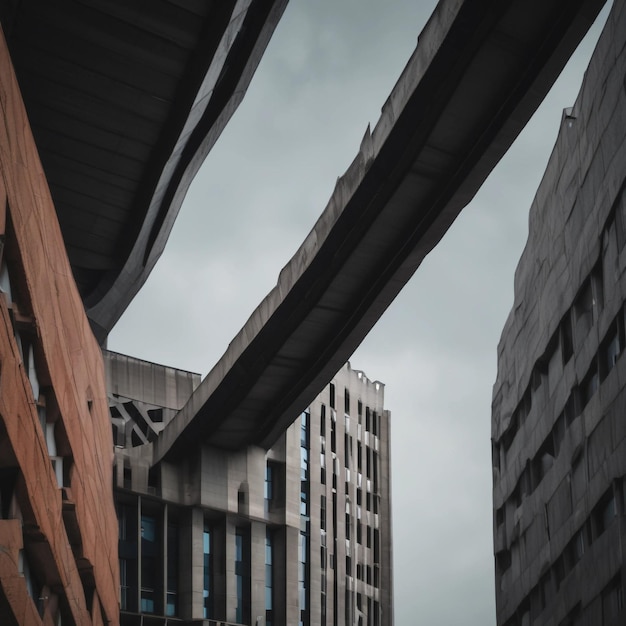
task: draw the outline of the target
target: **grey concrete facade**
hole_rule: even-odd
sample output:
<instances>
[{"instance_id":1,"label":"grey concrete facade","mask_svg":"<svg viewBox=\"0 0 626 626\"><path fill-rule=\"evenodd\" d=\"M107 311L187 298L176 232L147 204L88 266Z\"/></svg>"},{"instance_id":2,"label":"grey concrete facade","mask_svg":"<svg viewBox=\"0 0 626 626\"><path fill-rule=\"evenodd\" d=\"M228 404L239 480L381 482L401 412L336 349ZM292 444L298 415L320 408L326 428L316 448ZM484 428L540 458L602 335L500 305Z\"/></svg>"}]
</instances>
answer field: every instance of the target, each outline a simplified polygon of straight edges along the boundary
<instances>
[{"instance_id":1,"label":"grey concrete facade","mask_svg":"<svg viewBox=\"0 0 626 626\"><path fill-rule=\"evenodd\" d=\"M121 624L212 623L321 626L338 624L371 625L393 624L389 422L389 412L384 409L384 385L345 365L326 388L268 451L255 445L236 452L220 449L199 441L186 441L186 454L175 461L153 461L153 443L131 436L117 436L114 486L120 524ZM145 429L145 414L167 399L180 401L196 387L198 376L113 353L105 353L113 424L123 424L123 433L133 432L132 420L120 422L120 400L126 416L137 416ZM164 410L162 422L177 418Z\"/></svg>"},{"instance_id":2,"label":"grey concrete facade","mask_svg":"<svg viewBox=\"0 0 626 626\"><path fill-rule=\"evenodd\" d=\"M626 520L624 513L626 462L626 361L622 356L625 347L626 277L626 96L624 85L626 70L626 8L624 2L616 2L597 46L575 105L564 112L558 139L530 212L529 238L515 275L515 300L498 349L498 376L494 387L492 420L497 624L502 625L614 626L625 623L624 586L626 579Z\"/></svg>"}]
</instances>

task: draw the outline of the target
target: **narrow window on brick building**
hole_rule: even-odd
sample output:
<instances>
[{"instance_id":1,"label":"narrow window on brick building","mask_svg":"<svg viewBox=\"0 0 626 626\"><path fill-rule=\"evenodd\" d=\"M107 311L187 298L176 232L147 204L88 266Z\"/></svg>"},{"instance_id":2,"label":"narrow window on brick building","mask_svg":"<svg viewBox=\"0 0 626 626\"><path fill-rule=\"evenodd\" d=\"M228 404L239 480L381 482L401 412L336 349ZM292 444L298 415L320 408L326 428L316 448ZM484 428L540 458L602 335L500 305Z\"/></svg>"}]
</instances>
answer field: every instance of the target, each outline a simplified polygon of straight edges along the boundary
<instances>
[{"instance_id":1,"label":"narrow window on brick building","mask_svg":"<svg viewBox=\"0 0 626 626\"><path fill-rule=\"evenodd\" d=\"M3 256L0 266L0 292L4 294L6 301L7 305L10 305L12 301L12 294L11 283L8 265Z\"/></svg>"},{"instance_id":2,"label":"narrow window on brick building","mask_svg":"<svg viewBox=\"0 0 626 626\"><path fill-rule=\"evenodd\" d=\"M13 517L12 513L15 508L14 498L15 494L15 486L19 470L15 467L7 467L3 468L0 468L0 519L10 519Z\"/></svg>"}]
</instances>

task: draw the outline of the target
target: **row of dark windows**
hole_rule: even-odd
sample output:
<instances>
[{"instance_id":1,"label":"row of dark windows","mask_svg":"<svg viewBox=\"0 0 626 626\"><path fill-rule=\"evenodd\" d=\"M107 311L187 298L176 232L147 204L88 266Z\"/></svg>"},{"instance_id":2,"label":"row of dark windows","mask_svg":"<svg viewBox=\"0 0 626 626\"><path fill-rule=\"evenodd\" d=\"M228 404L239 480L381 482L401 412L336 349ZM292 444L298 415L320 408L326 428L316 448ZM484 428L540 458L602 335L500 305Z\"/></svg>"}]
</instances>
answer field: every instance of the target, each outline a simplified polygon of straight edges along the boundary
<instances>
[{"instance_id":1,"label":"row of dark windows","mask_svg":"<svg viewBox=\"0 0 626 626\"><path fill-rule=\"evenodd\" d=\"M583 609L579 601L570 611L565 618L559 622L558 626L580 626L590 624L597 626L616 626L623 623L620 619L623 615L624 605L624 592L622 584L621 574L617 573L602 590L600 594ZM539 589L534 589L535 599L528 597L511 618L503 626L529 626L534 622L533 611L533 605L540 606L545 600L546 592Z\"/></svg>"},{"instance_id":2,"label":"row of dark windows","mask_svg":"<svg viewBox=\"0 0 626 626\"><path fill-rule=\"evenodd\" d=\"M608 374L612 370L623 351L626 306L618 314L609 327L581 383L573 389L563 409L555 421L552 429L540 446L536 454L527 464L522 472L514 489L509 498L515 508L521 505L523 498L534 492L558 456L567 429L586 406ZM504 522L506 502L496 511L496 522L497 526Z\"/></svg>"},{"instance_id":3,"label":"row of dark windows","mask_svg":"<svg viewBox=\"0 0 626 626\"><path fill-rule=\"evenodd\" d=\"M371 491L366 491L366 503L368 511L372 510L372 500L374 512L378 514L378 504L376 496L379 492L380 482L379 483L378 454L366 446L366 479L371 481ZM326 460L325 445L323 441L321 442L320 465L320 481L322 485L326 485ZM357 464L357 503L361 506L362 494L362 482L361 475L362 467ZM332 488L337 490L337 481L338 465L337 458L333 456L332 463ZM345 462L345 491L348 495L351 482L349 463ZM361 450L360 444L357 449Z\"/></svg>"},{"instance_id":4,"label":"row of dark windows","mask_svg":"<svg viewBox=\"0 0 626 626\"><path fill-rule=\"evenodd\" d=\"M620 191L601 232L602 247L600 257L581 285L570 308L566 311L559 325L551 338L543 355L537 359L532 370L529 383L513 414L508 427L494 447L494 466L501 467L500 450L503 454L507 452L530 411L542 385L553 385L560 376L560 369L568 363L575 351L581 347L593 325L597 322L604 303L605 292L610 293L616 280L619 255L626 245L626 182ZM598 383L612 367L616 357L624 346L623 322L621 318L617 327L605 337L602 357L598 362L596 372L585 378L581 386L581 399L585 405ZM617 340L615 344L611 345L611 340Z\"/></svg>"},{"instance_id":5,"label":"row of dark windows","mask_svg":"<svg viewBox=\"0 0 626 626\"><path fill-rule=\"evenodd\" d=\"M530 592L520 603L513 617L504 626L515 626L528 623L525 619L535 620L560 590L566 578L573 570L594 542L598 540L611 525L617 517L617 511L616 492L621 495L621 489L614 489L612 485L599 500L584 523L579 527L561 553L554 561L550 568L544 572L537 584L532 588ZM508 549L496 553L496 566L499 577L504 575L512 565L513 549Z\"/></svg>"},{"instance_id":6,"label":"row of dark windows","mask_svg":"<svg viewBox=\"0 0 626 626\"><path fill-rule=\"evenodd\" d=\"M562 375L561 368L568 363L574 352L574 338L577 349L581 346L595 322L603 305L602 268L601 264L597 264L582 285L572 307L565 313L557 329L548 343L546 351L537 361L532 370L529 383L511 418L509 425L494 448L494 465L499 469L501 464L500 451L505 455L531 411L535 398L545 394L545 387L554 384Z\"/></svg>"},{"instance_id":7,"label":"row of dark windows","mask_svg":"<svg viewBox=\"0 0 626 626\"><path fill-rule=\"evenodd\" d=\"M176 510L167 506L167 518L162 504L141 499L141 511L137 500L117 503L119 528L120 590L120 607L123 612L138 613L176 617L180 612L180 591L179 584L181 568L187 567L188 563L180 560L181 545L180 526ZM207 521L204 526L202 536L203 563L202 593L203 601L203 619L224 619L226 610L224 590L216 594L216 567L222 570L223 564L216 560L216 545L223 559L225 550L216 544L215 532L224 539L226 531L222 521ZM251 623L250 532L249 527L236 527L234 541L235 612L237 623ZM273 563L274 533L267 527L265 546L265 592L266 624L271 624L273 605Z\"/></svg>"},{"instance_id":8,"label":"row of dark windows","mask_svg":"<svg viewBox=\"0 0 626 626\"><path fill-rule=\"evenodd\" d=\"M365 430L376 436L380 434L381 417L377 412L370 409L367 405L365 408ZM331 409L336 410L336 398L335 383L329 383L329 404ZM347 417L351 415L351 404L349 391L346 387L344 390L344 413ZM357 408L358 424L363 425L363 404L360 398L357 402ZM324 428L323 424L326 411L326 406L322 404L321 414L322 418L322 428ZM323 431L321 434L324 435Z\"/></svg>"}]
</instances>

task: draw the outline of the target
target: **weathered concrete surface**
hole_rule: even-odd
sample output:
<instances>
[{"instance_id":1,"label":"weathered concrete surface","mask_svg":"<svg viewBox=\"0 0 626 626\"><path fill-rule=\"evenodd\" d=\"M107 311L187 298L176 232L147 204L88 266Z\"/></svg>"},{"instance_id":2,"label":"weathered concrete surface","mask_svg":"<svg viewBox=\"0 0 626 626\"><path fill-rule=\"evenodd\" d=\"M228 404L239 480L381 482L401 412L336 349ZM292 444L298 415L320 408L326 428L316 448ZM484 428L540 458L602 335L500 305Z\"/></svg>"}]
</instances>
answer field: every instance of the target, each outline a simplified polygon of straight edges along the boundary
<instances>
[{"instance_id":1,"label":"weathered concrete surface","mask_svg":"<svg viewBox=\"0 0 626 626\"><path fill-rule=\"evenodd\" d=\"M182 408L200 382L201 378L199 374L153 363L144 360L110 351L103 350L105 370L107 381L107 391L111 394L130 398L165 408L178 410Z\"/></svg>"},{"instance_id":2,"label":"weathered concrete surface","mask_svg":"<svg viewBox=\"0 0 626 626\"><path fill-rule=\"evenodd\" d=\"M276 288L264 299L179 416L164 432L155 449L157 457L184 451L186 441L205 436L215 445L234 448L255 442L268 447L345 362L473 195L535 110L604 2L597 0L574 2L543 0L486 3L473 0L445 0L440 3L419 38L417 47L386 103L375 129L365 133L358 155L338 183L326 209L292 260L282 270Z\"/></svg>"},{"instance_id":3,"label":"weathered concrete surface","mask_svg":"<svg viewBox=\"0 0 626 626\"><path fill-rule=\"evenodd\" d=\"M68 621L80 624L118 623L117 523L111 491L112 457L111 434L101 353L92 333L69 266L64 244L4 40L0 38L0 220L2 239L2 292L0 296L0 467L3 491L3 516L17 519L24 546L24 559L41 588L43 600L33 599L48 623L55 622L59 604ZM2 520L12 557L1 561L0 586L18 623L33 623L24 580L15 581L19 573L14 556L17 545L15 522ZM92 603L85 597L93 589ZM53 465L64 468L56 474Z\"/></svg>"},{"instance_id":4,"label":"weathered concrete surface","mask_svg":"<svg viewBox=\"0 0 626 626\"><path fill-rule=\"evenodd\" d=\"M133 3L98 0L78 3L31 0L27 2L0 2L0 16L56 209L77 284L97 338L102 341L145 281L162 251L190 182L244 96L249 84L288 0L222 0L218 2L177 1Z\"/></svg>"},{"instance_id":5,"label":"weathered concrete surface","mask_svg":"<svg viewBox=\"0 0 626 626\"><path fill-rule=\"evenodd\" d=\"M514 305L507 320L498 349L498 373L493 395L494 547L496 555L496 592L498 624L624 624L625 614L623 605L626 526L623 507L626 470L626 375L624 309L626 298L626 97L624 82L626 71L626 4L616 1L598 43L574 107L564 112L558 138L530 211L528 240L515 275Z\"/></svg>"},{"instance_id":6,"label":"weathered concrete surface","mask_svg":"<svg viewBox=\"0 0 626 626\"><path fill-rule=\"evenodd\" d=\"M312 626L346 622L382 625L393 624L393 602L390 449L390 413L384 409L384 385L347 364L332 378L333 392L328 385L309 405L307 437L302 438L301 415L268 451L254 445L234 452L215 448L197 439L176 462L150 463L150 444L130 448L116 447L115 495L124 529L119 553L128 574L121 616L122 624L135 624L141 595L140 568L135 567L140 543L137 519L146 514L176 527L180 539L175 613L178 618L199 620L203 617L205 580L210 580L212 619L235 621L236 579L234 546L236 532L243 532L249 542L250 559L238 570L250 579L250 619L242 622L255 624L254 616L266 616L266 530L272 538L273 559L272 612L266 619L276 626L289 626L300 622L299 532L308 533L308 620ZM152 400L150 378L134 377L135 388L127 390L132 397ZM212 565L208 578L204 576L203 531L210 528ZM166 533L160 534L159 571L168 571ZM176 385L187 374L168 368L169 385ZM117 387L116 374L121 373L125 384L125 374L120 368L110 368L109 385ZM266 490L266 466L271 469L271 488ZM163 604L155 606L155 613L164 617ZM118 360L126 357L104 353Z\"/></svg>"},{"instance_id":7,"label":"weathered concrete surface","mask_svg":"<svg viewBox=\"0 0 626 626\"><path fill-rule=\"evenodd\" d=\"M154 440L170 420L174 418L190 397L201 381L201 375L161 365L113 352L103 350L109 407L112 415L113 436L115 444L130 447L148 443Z\"/></svg>"}]
</instances>

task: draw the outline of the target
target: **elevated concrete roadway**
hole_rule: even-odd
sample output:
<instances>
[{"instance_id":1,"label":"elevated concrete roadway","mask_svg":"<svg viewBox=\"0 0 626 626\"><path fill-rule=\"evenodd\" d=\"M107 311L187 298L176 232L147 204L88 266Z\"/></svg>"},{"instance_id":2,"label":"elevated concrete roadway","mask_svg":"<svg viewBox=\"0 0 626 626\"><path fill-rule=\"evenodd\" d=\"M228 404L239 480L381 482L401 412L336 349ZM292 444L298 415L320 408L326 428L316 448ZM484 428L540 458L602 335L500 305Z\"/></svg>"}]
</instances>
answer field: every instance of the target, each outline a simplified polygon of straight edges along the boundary
<instances>
[{"instance_id":1,"label":"elevated concrete roadway","mask_svg":"<svg viewBox=\"0 0 626 626\"><path fill-rule=\"evenodd\" d=\"M296 254L281 272L276 288L264 299L176 419L168 425L155 444L155 460L184 454L187 442L201 437L214 445L235 450L250 443L269 447L341 367L473 196L537 108L603 5L602 0L442 0L418 39L418 45L384 107L374 132L367 131L355 159L338 183L328 205Z\"/></svg>"}]
</instances>

